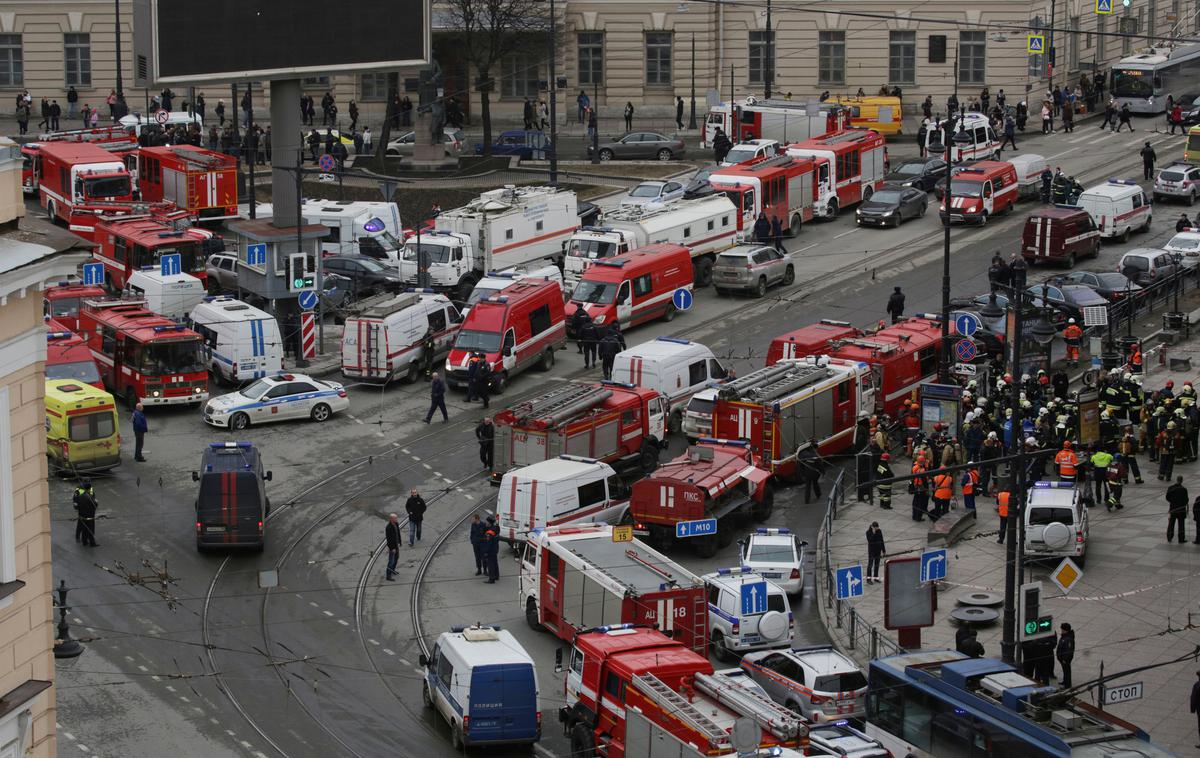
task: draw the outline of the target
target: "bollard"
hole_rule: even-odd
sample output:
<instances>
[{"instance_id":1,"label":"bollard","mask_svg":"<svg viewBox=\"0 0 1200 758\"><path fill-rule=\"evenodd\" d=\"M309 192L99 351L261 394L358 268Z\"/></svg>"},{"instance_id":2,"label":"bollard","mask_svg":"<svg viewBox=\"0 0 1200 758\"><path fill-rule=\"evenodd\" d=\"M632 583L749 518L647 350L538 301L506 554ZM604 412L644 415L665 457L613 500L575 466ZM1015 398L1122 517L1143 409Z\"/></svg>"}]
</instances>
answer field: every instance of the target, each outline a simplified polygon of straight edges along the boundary
<instances>
[{"instance_id":1,"label":"bollard","mask_svg":"<svg viewBox=\"0 0 1200 758\"><path fill-rule=\"evenodd\" d=\"M1168 344L1164 342L1159 345L1158 362L1158 366L1165 366L1167 361L1167 354Z\"/></svg>"},{"instance_id":2,"label":"bollard","mask_svg":"<svg viewBox=\"0 0 1200 758\"><path fill-rule=\"evenodd\" d=\"M60 615L60 620L57 627L58 636L54 641L54 648L53 652L55 658L72 658L77 657L85 650L80 642L71 638L68 621L66 617L69 607L65 604L68 591L64 579L56 591L59 597L56 604Z\"/></svg>"}]
</instances>

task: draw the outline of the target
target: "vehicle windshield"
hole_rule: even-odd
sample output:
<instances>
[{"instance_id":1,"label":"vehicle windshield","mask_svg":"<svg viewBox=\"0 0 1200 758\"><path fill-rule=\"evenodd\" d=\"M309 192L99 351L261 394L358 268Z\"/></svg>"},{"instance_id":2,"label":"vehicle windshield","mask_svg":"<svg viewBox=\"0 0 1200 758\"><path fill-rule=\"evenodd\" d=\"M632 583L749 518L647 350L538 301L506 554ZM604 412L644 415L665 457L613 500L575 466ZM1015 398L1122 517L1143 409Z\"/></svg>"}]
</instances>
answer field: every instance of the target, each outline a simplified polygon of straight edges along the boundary
<instances>
[{"instance_id":1,"label":"vehicle windshield","mask_svg":"<svg viewBox=\"0 0 1200 758\"><path fill-rule=\"evenodd\" d=\"M690 401L687 407L687 412L701 414L711 414L715 405L714 400L705 398L693 397Z\"/></svg>"},{"instance_id":2,"label":"vehicle windshield","mask_svg":"<svg viewBox=\"0 0 1200 758\"><path fill-rule=\"evenodd\" d=\"M1154 76L1152 71L1135 69L1114 69L1112 73L1112 95L1116 97L1141 98L1149 98L1153 93L1153 80Z\"/></svg>"},{"instance_id":3,"label":"vehicle windshield","mask_svg":"<svg viewBox=\"0 0 1200 758\"><path fill-rule=\"evenodd\" d=\"M795 559L793 548L790 544L766 544L757 542L752 544L747 560L754 562L769 563L792 563Z\"/></svg>"},{"instance_id":4,"label":"vehicle windshield","mask_svg":"<svg viewBox=\"0 0 1200 758\"><path fill-rule=\"evenodd\" d=\"M260 379L240 390L240 394L250 399L255 400L259 398L274 385L264 379Z\"/></svg>"},{"instance_id":5,"label":"vehicle windshield","mask_svg":"<svg viewBox=\"0 0 1200 758\"><path fill-rule=\"evenodd\" d=\"M447 263L449 260L451 248L447 246L422 243L420 246L420 250L427 254L431 263ZM403 250L403 260L415 262L418 260L418 247L414 241L406 245Z\"/></svg>"},{"instance_id":6,"label":"vehicle windshield","mask_svg":"<svg viewBox=\"0 0 1200 758\"><path fill-rule=\"evenodd\" d=\"M660 196L661 188L659 185L648 185L644 184L636 187L628 193L630 197L653 198Z\"/></svg>"},{"instance_id":7,"label":"vehicle windshield","mask_svg":"<svg viewBox=\"0 0 1200 758\"><path fill-rule=\"evenodd\" d=\"M70 440L74 442L83 442L111 437L115 432L114 415L111 410L107 410L70 417L68 423Z\"/></svg>"},{"instance_id":8,"label":"vehicle windshield","mask_svg":"<svg viewBox=\"0 0 1200 758\"><path fill-rule=\"evenodd\" d=\"M404 247L403 243L388 231L380 231L373 236L378 240L380 245L386 250L399 250Z\"/></svg>"},{"instance_id":9,"label":"vehicle windshield","mask_svg":"<svg viewBox=\"0 0 1200 758\"><path fill-rule=\"evenodd\" d=\"M501 341L501 334L496 332L489 332L474 330L461 330L458 335L454 345L455 349L470 351L477 351L490 354L499 352Z\"/></svg>"},{"instance_id":10,"label":"vehicle windshield","mask_svg":"<svg viewBox=\"0 0 1200 758\"><path fill-rule=\"evenodd\" d=\"M130 177L125 175L92 178L83 180L85 197L90 198L120 197L130 195Z\"/></svg>"},{"instance_id":11,"label":"vehicle windshield","mask_svg":"<svg viewBox=\"0 0 1200 758\"><path fill-rule=\"evenodd\" d=\"M100 381L100 377L95 361L90 360L61 363L47 363L45 367L45 379L50 380L76 380L87 383L96 383Z\"/></svg>"},{"instance_id":12,"label":"vehicle windshield","mask_svg":"<svg viewBox=\"0 0 1200 758\"><path fill-rule=\"evenodd\" d=\"M925 164L921 162L911 162L902 164L895 169L894 173L907 176L916 176L921 174L924 168Z\"/></svg>"},{"instance_id":13,"label":"vehicle windshield","mask_svg":"<svg viewBox=\"0 0 1200 758\"><path fill-rule=\"evenodd\" d=\"M618 286L614 283L582 280L576 287L572 295L571 301L607 305L614 301Z\"/></svg>"},{"instance_id":14,"label":"vehicle windshield","mask_svg":"<svg viewBox=\"0 0 1200 758\"><path fill-rule=\"evenodd\" d=\"M1184 174L1181 172L1165 170L1160 173L1159 178L1164 181L1179 182L1184 180Z\"/></svg>"},{"instance_id":15,"label":"vehicle windshield","mask_svg":"<svg viewBox=\"0 0 1200 758\"><path fill-rule=\"evenodd\" d=\"M816 677L813 687L814 691L825 692L852 692L867 687L867 680L860 671L853 671Z\"/></svg>"},{"instance_id":16,"label":"vehicle windshield","mask_svg":"<svg viewBox=\"0 0 1200 758\"><path fill-rule=\"evenodd\" d=\"M1168 244L1169 248L1180 250L1193 250L1200 249L1200 238L1194 237L1187 237L1175 236Z\"/></svg>"},{"instance_id":17,"label":"vehicle windshield","mask_svg":"<svg viewBox=\"0 0 1200 758\"><path fill-rule=\"evenodd\" d=\"M200 251L199 243L194 242L166 244L159 247L148 248L141 245L133 245L134 258L138 267L152 266L157 269L161 263L161 258L165 255L180 255L180 264L182 272L202 272L206 270L206 261Z\"/></svg>"},{"instance_id":18,"label":"vehicle windshield","mask_svg":"<svg viewBox=\"0 0 1200 758\"><path fill-rule=\"evenodd\" d=\"M205 370L205 364L201 355L199 339L188 339L141 344L133 346L130 364L143 374L153 376L199 372Z\"/></svg>"},{"instance_id":19,"label":"vehicle windshield","mask_svg":"<svg viewBox=\"0 0 1200 758\"><path fill-rule=\"evenodd\" d=\"M499 293L502 287L486 287L477 285L472 291L466 303L467 308L472 306L485 299Z\"/></svg>"},{"instance_id":20,"label":"vehicle windshield","mask_svg":"<svg viewBox=\"0 0 1200 758\"><path fill-rule=\"evenodd\" d=\"M1147 259L1138 256L1128 255L1121 260L1120 268L1131 268L1140 271L1147 271L1149 268L1149 263Z\"/></svg>"},{"instance_id":21,"label":"vehicle windshield","mask_svg":"<svg viewBox=\"0 0 1200 758\"><path fill-rule=\"evenodd\" d=\"M1029 512L1029 526L1043 526L1055 523L1060 523L1069 526L1073 526L1073 510L1069 507L1030 507Z\"/></svg>"},{"instance_id":22,"label":"vehicle windshield","mask_svg":"<svg viewBox=\"0 0 1200 758\"><path fill-rule=\"evenodd\" d=\"M50 314L53 318L66 317L74 317L79 314L80 306L80 298L61 298L49 300L49 306Z\"/></svg>"},{"instance_id":23,"label":"vehicle windshield","mask_svg":"<svg viewBox=\"0 0 1200 758\"><path fill-rule=\"evenodd\" d=\"M596 239L572 239L567 254L572 257L594 259L611 257L617 254L617 244L611 241Z\"/></svg>"},{"instance_id":24,"label":"vehicle windshield","mask_svg":"<svg viewBox=\"0 0 1200 758\"><path fill-rule=\"evenodd\" d=\"M951 184L951 195L961 197L981 197L983 183L970 181L958 180L954 180Z\"/></svg>"},{"instance_id":25,"label":"vehicle windshield","mask_svg":"<svg viewBox=\"0 0 1200 758\"><path fill-rule=\"evenodd\" d=\"M727 153L724 162L734 164L754 158L757 153L757 148L734 148Z\"/></svg>"},{"instance_id":26,"label":"vehicle windshield","mask_svg":"<svg viewBox=\"0 0 1200 758\"><path fill-rule=\"evenodd\" d=\"M728 267L742 267L748 264L748 257L744 255L727 255L723 254L718 256L716 263L717 266Z\"/></svg>"},{"instance_id":27,"label":"vehicle windshield","mask_svg":"<svg viewBox=\"0 0 1200 758\"><path fill-rule=\"evenodd\" d=\"M749 213L754 211L754 192L747 189L748 190L725 190L720 193L724 195L737 207L744 213Z\"/></svg>"},{"instance_id":28,"label":"vehicle windshield","mask_svg":"<svg viewBox=\"0 0 1200 758\"><path fill-rule=\"evenodd\" d=\"M900 192L889 190L879 190L871 198L870 202L884 204L898 204L902 197Z\"/></svg>"},{"instance_id":29,"label":"vehicle windshield","mask_svg":"<svg viewBox=\"0 0 1200 758\"><path fill-rule=\"evenodd\" d=\"M28 154L22 154L22 164L23 170L31 170L33 165L33 157Z\"/></svg>"}]
</instances>

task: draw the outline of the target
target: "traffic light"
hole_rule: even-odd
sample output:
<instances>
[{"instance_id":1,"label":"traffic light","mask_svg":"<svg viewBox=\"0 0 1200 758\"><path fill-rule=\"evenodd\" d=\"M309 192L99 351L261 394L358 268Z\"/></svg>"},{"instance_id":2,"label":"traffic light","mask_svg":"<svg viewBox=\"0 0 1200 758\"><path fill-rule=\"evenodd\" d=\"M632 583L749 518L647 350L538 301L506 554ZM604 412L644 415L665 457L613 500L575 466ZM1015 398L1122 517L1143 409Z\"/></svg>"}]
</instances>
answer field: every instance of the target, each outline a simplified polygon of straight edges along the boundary
<instances>
[{"instance_id":1,"label":"traffic light","mask_svg":"<svg viewBox=\"0 0 1200 758\"><path fill-rule=\"evenodd\" d=\"M1122 0L1122 2L1123 6L1127 8L1131 6L1131 0Z\"/></svg>"},{"instance_id":2,"label":"traffic light","mask_svg":"<svg viewBox=\"0 0 1200 758\"><path fill-rule=\"evenodd\" d=\"M315 274L310 263L310 257L302 252L295 254L289 254L286 273L289 293L316 289Z\"/></svg>"},{"instance_id":3,"label":"traffic light","mask_svg":"<svg viewBox=\"0 0 1200 758\"><path fill-rule=\"evenodd\" d=\"M1040 615L1040 596L1042 587L1041 582L1032 582L1021 585L1018 603L1018 638L1022 641L1027 641L1040 639L1054 634L1052 615Z\"/></svg>"},{"instance_id":4,"label":"traffic light","mask_svg":"<svg viewBox=\"0 0 1200 758\"><path fill-rule=\"evenodd\" d=\"M1049 65L1052 66L1056 65L1056 47L1049 47L1049 55L1048 57Z\"/></svg>"}]
</instances>

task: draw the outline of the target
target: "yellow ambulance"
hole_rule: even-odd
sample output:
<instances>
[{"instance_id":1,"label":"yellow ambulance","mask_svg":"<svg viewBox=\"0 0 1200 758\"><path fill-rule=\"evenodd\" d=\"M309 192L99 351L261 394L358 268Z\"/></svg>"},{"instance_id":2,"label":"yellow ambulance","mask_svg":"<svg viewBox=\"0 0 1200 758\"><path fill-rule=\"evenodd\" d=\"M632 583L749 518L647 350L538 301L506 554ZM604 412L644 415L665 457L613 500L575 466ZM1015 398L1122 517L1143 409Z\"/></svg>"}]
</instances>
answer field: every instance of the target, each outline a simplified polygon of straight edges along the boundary
<instances>
[{"instance_id":1,"label":"yellow ambulance","mask_svg":"<svg viewBox=\"0 0 1200 758\"><path fill-rule=\"evenodd\" d=\"M85 382L74 380L46 380L45 388L47 452L51 469L69 471L99 471L120 465L120 440L119 427L114 400L112 395Z\"/></svg>"}]
</instances>

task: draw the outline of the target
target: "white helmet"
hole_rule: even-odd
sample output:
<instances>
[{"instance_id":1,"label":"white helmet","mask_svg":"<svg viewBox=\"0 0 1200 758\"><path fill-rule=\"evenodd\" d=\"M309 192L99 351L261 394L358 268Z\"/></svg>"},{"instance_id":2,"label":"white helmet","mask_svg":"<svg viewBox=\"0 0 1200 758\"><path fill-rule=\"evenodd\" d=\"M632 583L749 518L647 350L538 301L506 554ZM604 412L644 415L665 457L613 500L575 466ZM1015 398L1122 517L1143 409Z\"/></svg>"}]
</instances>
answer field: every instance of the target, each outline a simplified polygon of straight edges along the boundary
<instances>
[{"instance_id":1,"label":"white helmet","mask_svg":"<svg viewBox=\"0 0 1200 758\"><path fill-rule=\"evenodd\" d=\"M1077 321L1073 318L1069 318L1068 321L1069 324L1075 324L1076 322Z\"/></svg>"}]
</instances>

